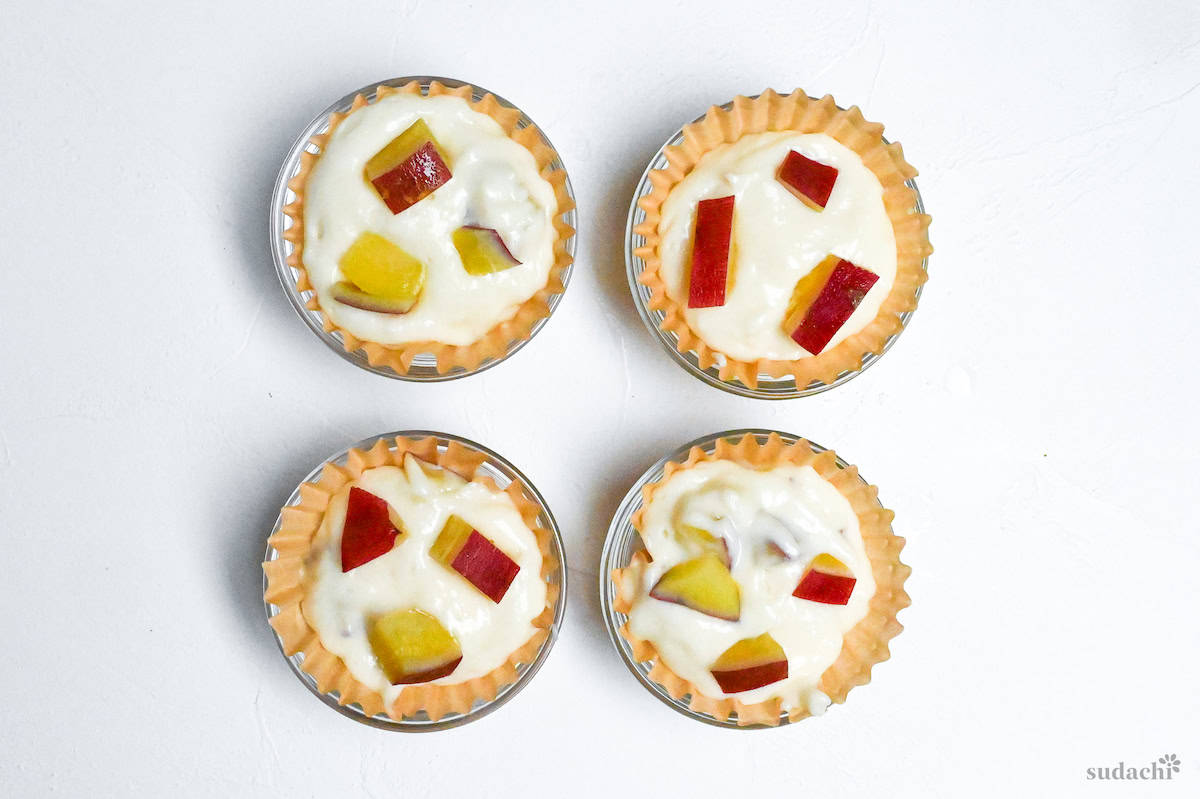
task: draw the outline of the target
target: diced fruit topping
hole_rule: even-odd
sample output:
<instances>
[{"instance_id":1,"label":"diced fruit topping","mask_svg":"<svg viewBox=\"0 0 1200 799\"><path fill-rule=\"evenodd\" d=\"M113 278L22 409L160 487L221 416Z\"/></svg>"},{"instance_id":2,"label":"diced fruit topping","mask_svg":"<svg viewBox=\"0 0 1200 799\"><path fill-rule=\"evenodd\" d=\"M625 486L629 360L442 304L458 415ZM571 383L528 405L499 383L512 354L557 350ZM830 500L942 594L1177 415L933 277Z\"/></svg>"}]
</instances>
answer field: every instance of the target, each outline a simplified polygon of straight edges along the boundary
<instances>
[{"instance_id":1,"label":"diced fruit topping","mask_svg":"<svg viewBox=\"0 0 1200 799\"><path fill-rule=\"evenodd\" d=\"M350 306L381 313L396 314L407 313L416 303L424 284L425 268L421 262L387 239L373 232L363 232L339 259L339 268L348 280L336 282L330 291L334 299Z\"/></svg>"},{"instance_id":2,"label":"diced fruit topping","mask_svg":"<svg viewBox=\"0 0 1200 799\"><path fill-rule=\"evenodd\" d=\"M508 269L521 263L511 253L499 234L495 229L467 225L459 228L452 235L453 242L460 255L465 270L471 275L480 276Z\"/></svg>"},{"instance_id":3,"label":"diced fruit topping","mask_svg":"<svg viewBox=\"0 0 1200 799\"><path fill-rule=\"evenodd\" d=\"M519 565L490 541L458 516L450 516L430 551L431 557L459 574L495 603L500 603L520 569Z\"/></svg>"},{"instance_id":4,"label":"diced fruit topping","mask_svg":"<svg viewBox=\"0 0 1200 799\"><path fill-rule=\"evenodd\" d=\"M728 545L724 537L716 535L704 529L689 524L681 524L674 528L676 537L687 549L700 553L711 553L716 555L728 569L732 566Z\"/></svg>"},{"instance_id":5,"label":"diced fruit topping","mask_svg":"<svg viewBox=\"0 0 1200 799\"><path fill-rule=\"evenodd\" d=\"M458 642L433 615L418 609L405 609L372 618L368 622L368 640L379 665L391 684L395 685L428 682L451 674L462 659L462 652Z\"/></svg>"},{"instance_id":6,"label":"diced fruit topping","mask_svg":"<svg viewBox=\"0 0 1200 799\"><path fill-rule=\"evenodd\" d=\"M399 315L409 312L415 304L415 299L406 300L394 299L368 294L347 281L339 281L332 286L331 295L336 301L349 306L372 312Z\"/></svg>"},{"instance_id":7,"label":"diced fruit topping","mask_svg":"<svg viewBox=\"0 0 1200 799\"><path fill-rule=\"evenodd\" d=\"M819 296L834 270L838 266L842 259L834 255L829 255L819 263L807 274L799 280L794 288L783 326L786 331L792 318L797 317L797 326Z\"/></svg>"},{"instance_id":8,"label":"diced fruit topping","mask_svg":"<svg viewBox=\"0 0 1200 799\"><path fill-rule=\"evenodd\" d=\"M740 589L723 560L711 552L699 557L684 561L667 570L650 591L650 597L664 601L679 604L710 616L736 622L740 617Z\"/></svg>"},{"instance_id":9,"label":"diced fruit topping","mask_svg":"<svg viewBox=\"0 0 1200 799\"><path fill-rule=\"evenodd\" d=\"M826 552L813 558L794 591L793 596L803 599L832 605L847 605L857 580L851 571L844 563Z\"/></svg>"},{"instance_id":10,"label":"diced fruit topping","mask_svg":"<svg viewBox=\"0 0 1200 799\"><path fill-rule=\"evenodd\" d=\"M425 281L425 267L421 262L387 239L373 232L363 232L339 259L339 268L348 280L336 282L330 291L334 299L345 304L365 310L393 314L408 313L417 301Z\"/></svg>"},{"instance_id":11,"label":"diced fruit topping","mask_svg":"<svg viewBox=\"0 0 1200 799\"><path fill-rule=\"evenodd\" d=\"M361 234L339 259L338 265L345 278L367 293L382 296L415 296L419 291L424 279L424 265L417 259L383 236L369 231Z\"/></svg>"},{"instance_id":12,"label":"diced fruit topping","mask_svg":"<svg viewBox=\"0 0 1200 799\"><path fill-rule=\"evenodd\" d=\"M782 328L796 343L813 355L819 354L848 319L880 276L831 254L797 283Z\"/></svg>"},{"instance_id":13,"label":"diced fruit topping","mask_svg":"<svg viewBox=\"0 0 1200 799\"><path fill-rule=\"evenodd\" d=\"M788 663L786 653L768 632L756 637L744 639L736 643L724 652L710 667L711 673L724 693L731 694L752 690L788 678Z\"/></svg>"},{"instance_id":14,"label":"diced fruit topping","mask_svg":"<svg viewBox=\"0 0 1200 799\"><path fill-rule=\"evenodd\" d=\"M727 290L730 286L730 257L735 196L702 200L698 203L692 253L688 308L724 306Z\"/></svg>"},{"instance_id":15,"label":"diced fruit topping","mask_svg":"<svg viewBox=\"0 0 1200 799\"><path fill-rule=\"evenodd\" d=\"M400 531L394 523L387 502L383 499L357 487L352 487L349 492L341 540L341 564L343 573L369 562L391 550Z\"/></svg>"},{"instance_id":16,"label":"diced fruit topping","mask_svg":"<svg viewBox=\"0 0 1200 799\"><path fill-rule=\"evenodd\" d=\"M445 156L423 119L419 119L367 162L364 174L392 213L398 214L423 199L449 180L452 176Z\"/></svg>"},{"instance_id":17,"label":"diced fruit topping","mask_svg":"<svg viewBox=\"0 0 1200 799\"><path fill-rule=\"evenodd\" d=\"M827 203L839 173L836 168L810 159L793 150L787 155L777 171L777 178L789 191L810 208L818 212L823 210Z\"/></svg>"}]
</instances>

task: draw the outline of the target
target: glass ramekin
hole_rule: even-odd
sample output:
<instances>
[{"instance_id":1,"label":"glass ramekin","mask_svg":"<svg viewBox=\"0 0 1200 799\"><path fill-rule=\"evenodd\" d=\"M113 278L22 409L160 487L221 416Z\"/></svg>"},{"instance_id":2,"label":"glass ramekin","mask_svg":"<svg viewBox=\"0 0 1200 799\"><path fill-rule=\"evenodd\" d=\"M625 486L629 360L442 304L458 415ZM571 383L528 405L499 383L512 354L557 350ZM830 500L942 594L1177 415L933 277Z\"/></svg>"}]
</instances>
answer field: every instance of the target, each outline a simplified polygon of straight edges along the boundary
<instances>
[{"instance_id":1,"label":"glass ramekin","mask_svg":"<svg viewBox=\"0 0 1200 799\"><path fill-rule=\"evenodd\" d=\"M298 291L296 281L299 273L285 262L295 247L282 236L292 223L283 212L283 207L295 200L295 195L287 184L298 172L303 151L318 154L321 150L310 142L311 136L327 132L331 115L338 112L347 112L356 96L360 94L373 102L380 86L399 87L417 80L425 93L434 81L454 89L468 84L456 79L433 76L404 76L370 84L346 95L321 112L299 135L288 152L274 186L270 207L269 232L273 259L278 278L293 308L310 329L331 349L344 359L365 370L390 378L418 382L434 382L450 380L482 372L513 355L538 333L549 319L561 300L571 277L577 237L573 233L564 244L573 261L562 272L563 293L553 294L548 299L549 315L535 322L527 339L510 342L502 357L486 360L471 371L457 366L444 373L438 373L433 353L422 353L416 357L407 373L398 373L386 366L371 365L362 349L346 352L340 332L324 330L321 313L306 307L306 302L316 294L312 290ZM516 127L523 128L535 124L526 114L506 99L475 84L470 84L473 89L473 99L478 100L489 93L503 106L516 109L520 114ZM540 140L557 154L549 168L567 173L558 152L539 127ZM577 209L573 207L560 218L573 229L577 231ZM574 206L575 197L569 175L565 181L565 189Z\"/></svg>"},{"instance_id":2,"label":"glass ramekin","mask_svg":"<svg viewBox=\"0 0 1200 799\"><path fill-rule=\"evenodd\" d=\"M322 461L301 482L316 482L326 462L341 466L346 464L350 449L369 450L379 439L390 440L400 437L418 439L435 438L440 453L453 442L485 456L478 472L494 480L501 491L514 481L539 507L539 523L551 533L551 555L559 567L545 578L547 584L559 586L553 617L547 636L533 660L517 667L518 680L500 688L495 698L489 701L477 700L468 713L451 713L436 721L431 721L423 711L397 722L385 714L369 715L357 704L339 705L337 692L323 693L318 690L315 679L300 668L305 656L300 652L285 657L294 674L321 702L349 718L375 728L405 732L429 732L453 728L479 719L493 712L510 700L528 684L547 658L560 631L565 613L567 590L567 567L559 528L543 497L529 480L510 462L486 447L462 437L433 431L408 430L383 433L360 441ZM300 503L300 488L298 485L284 505L290 506ZM264 600L268 621L280 612L277 606ZM263 562L275 560L279 553L268 543ZM281 653L283 649L282 638L270 627ZM278 532L282 523L282 513L276 520L271 534ZM267 580L264 574L263 587L265 596Z\"/></svg>"},{"instance_id":3,"label":"glass ramekin","mask_svg":"<svg viewBox=\"0 0 1200 799\"><path fill-rule=\"evenodd\" d=\"M634 231L635 227L645 221L645 211L639 207L638 201L652 192L650 172L668 167L665 149L683 143L682 127L667 140L650 161L635 190L628 215L625 239L625 257L628 281L638 312L646 326L672 358L689 373L710 385L737 395L761 399L790 399L818 394L847 382L865 370L889 350L906 326L914 311L901 313L901 329L887 339L881 353L865 353L861 368L843 371L830 383L814 380L802 387L797 385L794 376L773 377L764 373L758 374L758 387L752 389L737 380L721 380L718 364L702 370L695 352L679 353L677 335L660 327L666 313L649 308L650 288L637 280L645 268L645 262L634 252L645 244L645 238ZM915 180L910 179L905 183L916 195L915 212L924 214L924 205ZM927 272L927 256L922 261L921 270ZM732 109L733 102L720 106L726 110ZM917 288L916 297L920 298L923 284ZM704 114L692 121L699 122L705 118Z\"/></svg>"},{"instance_id":4,"label":"glass ramekin","mask_svg":"<svg viewBox=\"0 0 1200 799\"><path fill-rule=\"evenodd\" d=\"M729 430L701 437L680 447L651 466L633 485L620 504L609 527L602 552L599 579L599 590L603 616L609 637L628 669L651 694L668 706L691 719L722 728L743 730L770 729L790 723L786 709L781 710L778 725L757 724L740 726L736 723L736 713L724 721L708 714L697 712L689 707L690 693L676 700L664 687L649 678L651 663L636 661L630 644L618 631L628 621L628 616L613 609L616 591L610 575L614 569L627 567L635 553L644 548L639 535L632 524L631 518L643 504L643 487L663 479L665 466L669 462L685 462L692 447L699 447L709 455L715 451L717 442L723 438L734 444L748 434L753 436L758 443L765 444L771 434L778 434L785 444L795 444L801 437L786 432L753 428ZM822 446L808 442L814 454L826 451ZM850 465L839 457L835 462L839 468L846 469Z\"/></svg>"}]
</instances>

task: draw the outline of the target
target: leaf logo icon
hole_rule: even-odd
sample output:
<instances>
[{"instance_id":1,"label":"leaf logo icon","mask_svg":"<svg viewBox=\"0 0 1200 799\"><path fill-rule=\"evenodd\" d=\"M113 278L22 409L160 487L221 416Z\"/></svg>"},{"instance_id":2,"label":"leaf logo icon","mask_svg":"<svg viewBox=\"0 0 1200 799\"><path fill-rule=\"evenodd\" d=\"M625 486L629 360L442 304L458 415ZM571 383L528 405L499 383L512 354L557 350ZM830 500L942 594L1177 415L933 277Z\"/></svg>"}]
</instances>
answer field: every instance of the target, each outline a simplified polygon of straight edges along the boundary
<instances>
[{"instance_id":1,"label":"leaf logo icon","mask_svg":"<svg viewBox=\"0 0 1200 799\"><path fill-rule=\"evenodd\" d=\"M1180 772L1180 762L1175 754L1165 754L1158 759L1158 762L1174 773Z\"/></svg>"}]
</instances>

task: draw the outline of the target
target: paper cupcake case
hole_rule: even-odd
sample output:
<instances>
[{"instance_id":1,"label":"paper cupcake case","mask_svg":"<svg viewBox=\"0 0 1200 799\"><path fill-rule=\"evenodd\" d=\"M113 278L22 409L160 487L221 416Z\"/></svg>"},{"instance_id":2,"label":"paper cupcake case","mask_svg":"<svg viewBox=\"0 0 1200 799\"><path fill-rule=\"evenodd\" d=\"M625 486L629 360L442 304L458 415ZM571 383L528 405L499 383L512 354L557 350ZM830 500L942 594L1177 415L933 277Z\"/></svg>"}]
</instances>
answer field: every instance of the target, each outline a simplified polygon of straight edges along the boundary
<instances>
[{"instance_id":1,"label":"paper cupcake case","mask_svg":"<svg viewBox=\"0 0 1200 799\"><path fill-rule=\"evenodd\" d=\"M785 97L769 90L753 98L739 96L726 106L714 106L703 117L681 128L678 144L663 147L663 168L649 169L646 176L651 191L636 198L630 217L629 237L642 240L631 252L644 266L632 279L649 289L646 305L656 318L645 317L648 324L657 324L679 353L691 356L702 376L715 368L718 378L712 382L743 386L731 390L751 396L786 398L826 389L863 369L864 361L882 354L916 307L921 285L926 281L925 260L932 251L928 236L930 221L911 182L918 172L904 160L901 146L883 139L883 125L866 121L857 107L839 108L829 95L817 100L798 90ZM661 208L672 188L682 181L707 153L744 135L769 131L794 131L802 133L825 133L856 153L882 184L884 208L893 226L897 249L896 278L875 319L860 331L818 355L796 360L736 360L708 346L686 323L683 307L669 295L659 271L661 263L658 251ZM796 387L782 393L767 394L756 391L762 378L793 378Z\"/></svg>"},{"instance_id":2,"label":"paper cupcake case","mask_svg":"<svg viewBox=\"0 0 1200 799\"><path fill-rule=\"evenodd\" d=\"M896 614L911 603L903 584L912 570L898 559L905 540L891 531L892 512L878 503L878 489L862 480L856 467L840 462L835 453L798 438L771 431L733 431L693 443L682 460L667 460L662 466L662 478L643 484L628 523L640 534L644 509L659 488L678 472L707 461L729 460L750 468L767 469L780 464L810 466L849 501L857 517L876 586L865 617L845 634L839 657L824 671L817 687L835 703L843 703L852 688L868 683L874 665L890 658L888 642L903 630ZM617 567L602 578L602 602L613 612L608 623L627 644L635 673L661 688L676 702L675 709L690 711L694 717L723 726L750 727L774 726L801 720L810 715L807 707L785 708L778 697L749 705L732 697L716 698L703 695L694 685L674 672L660 657L652 642L637 637L630 631L627 618L637 594L640 572L650 559L644 550L633 551L626 566ZM620 526L615 518L606 547L606 564Z\"/></svg>"},{"instance_id":3,"label":"paper cupcake case","mask_svg":"<svg viewBox=\"0 0 1200 799\"><path fill-rule=\"evenodd\" d=\"M563 617L565 579L561 542L541 498L530 496L523 479L514 479L504 489L537 540L542 559L541 575L547 586L546 607L531 623L537 631L494 670L482 676L452 685L417 684L406 686L392 704L386 705L380 693L356 680L339 657L326 650L304 612L305 564L331 499L366 470L380 466L402 466L406 453L496 491L501 491L494 479L480 468L501 459L493 454L467 445L465 441L438 434L425 437L400 436L379 438L370 447L354 446L342 457L327 462L297 489L298 502L283 508L276 529L268 539L268 555L264 563L264 598L270 622L284 654L319 697L343 709L345 714L375 726L407 730L438 729L472 720L493 708L488 705L524 686L546 655Z\"/></svg>"},{"instance_id":4,"label":"paper cupcake case","mask_svg":"<svg viewBox=\"0 0 1200 799\"><path fill-rule=\"evenodd\" d=\"M442 78L415 78L384 82L356 92L345 111L332 111L323 132L314 133L296 144L299 151L294 174L285 179L291 161L286 162L276 193L272 223L276 244L277 269L298 311L314 313L315 319L306 319L328 342L333 342L371 371L404 379L434 380L465 376L502 361L529 340L549 317L565 289L573 262L575 203L567 174L557 154L541 131L517 108L478 87ZM346 118L367 105L392 94L414 94L432 97L447 95L463 98L474 111L487 115L499 124L507 136L532 153L540 174L554 189L556 204L552 219L555 230L554 261L546 283L505 321L494 326L475 342L460 346L431 341L386 345L361 339L333 322L321 308L320 301L312 286L303 261L304 231L304 198L307 179L332 134ZM290 192L290 202L283 195L283 188Z\"/></svg>"}]
</instances>

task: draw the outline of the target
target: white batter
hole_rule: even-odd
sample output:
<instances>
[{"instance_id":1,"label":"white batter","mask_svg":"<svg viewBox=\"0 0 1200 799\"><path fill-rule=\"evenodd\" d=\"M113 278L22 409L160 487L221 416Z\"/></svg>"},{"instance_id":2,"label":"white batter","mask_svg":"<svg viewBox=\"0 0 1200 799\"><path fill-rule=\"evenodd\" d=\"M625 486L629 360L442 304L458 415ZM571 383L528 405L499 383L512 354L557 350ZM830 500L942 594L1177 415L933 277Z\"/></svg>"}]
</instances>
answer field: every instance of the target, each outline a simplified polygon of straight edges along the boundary
<instances>
[{"instance_id":1,"label":"white batter","mask_svg":"<svg viewBox=\"0 0 1200 799\"><path fill-rule=\"evenodd\" d=\"M825 711L830 699L817 689L822 673L838 658L845 633L866 615L875 586L856 517L848 500L809 466L780 465L767 471L756 471L721 459L678 472L656 491L644 514L641 536L652 559L633 593L636 597L630 616L631 633L654 644L665 664L709 697L726 698L708 669L726 649L741 640L769 632L788 656L788 678L760 688L732 695L749 704L781 696L785 707L806 707L815 714ZM667 569L695 555L684 548L672 531L681 524L691 524L726 537L732 557L731 573L741 589L741 620L732 622L710 617L684 606L648 597L649 591ZM791 596L812 556L829 552L852 569L857 582L847 606L826 605ZM772 542L791 557L787 561L768 551Z\"/></svg>"},{"instance_id":2,"label":"white batter","mask_svg":"<svg viewBox=\"0 0 1200 799\"><path fill-rule=\"evenodd\" d=\"M712 348L738 360L794 360L811 356L791 339L781 328L796 282L832 253L881 276L846 323L834 336L826 350L865 327L877 314L894 281L897 259L894 231L883 204L881 183L854 152L825 134L801 134L787 131L752 134L707 153L665 199L659 226L661 274L670 296L683 308L687 324ZM723 307L687 309L687 275L690 265L692 230L698 201L732 194L736 197L733 236L735 283ZM840 170L825 210L817 212L808 208L775 179L776 171L790 149Z\"/></svg>"},{"instance_id":3,"label":"white batter","mask_svg":"<svg viewBox=\"0 0 1200 799\"><path fill-rule=\"evenodd\" d=\"M498 667L536 632L531 622L545 609L546 586L540 575L542 560L535 537L506 493L490 491L442 469L432 478L411 455L406 457L404 467L386 466L369 469L333 497L305 568L313 579L302 608L326 649L340 657L357 681L380 692L389 705L405 686L392 686L378 665L367 638L366 616L414 607L430 612L458 641L464 658L453 672L431 684L452 684L483 675ZM429 557L429 550L451 514L459 516L492 541L521 567L500 604L494 603L457 573ZM403 522L403 532L393 550L344 574L341 570L340 544L350 484L386 500Z\"/></svg>"},{"instance_id":4,"label":"white batter","mask_svg":"<svg viewBox=\"0 0 1200 799\"><path fill-rule=\"evenodd\" d=\"M554 261L554 216L557 206L553 187L540 176L532 153L506 136L497 121L471 109L466 101L450 96L425 97L400 94L388 96L349 115L335 130L307 180L305 192L303 260L323 311L339 326L362 339L389 345L428 340L454 345L471 344L496 325L512 317L518 307L545 285ZM364 230L381 234L426 264L426 283L415 308L403 316L375 313L337 303L330 295L331 286L343 278L336 263ZM420 117L424 119L447 157L453 177L427 197L397 215L391 213L362 174L367 161ZM482 277L467 274L450 236L465 223L496 229L521 265Z\"/></svg>"}]
</instances>

